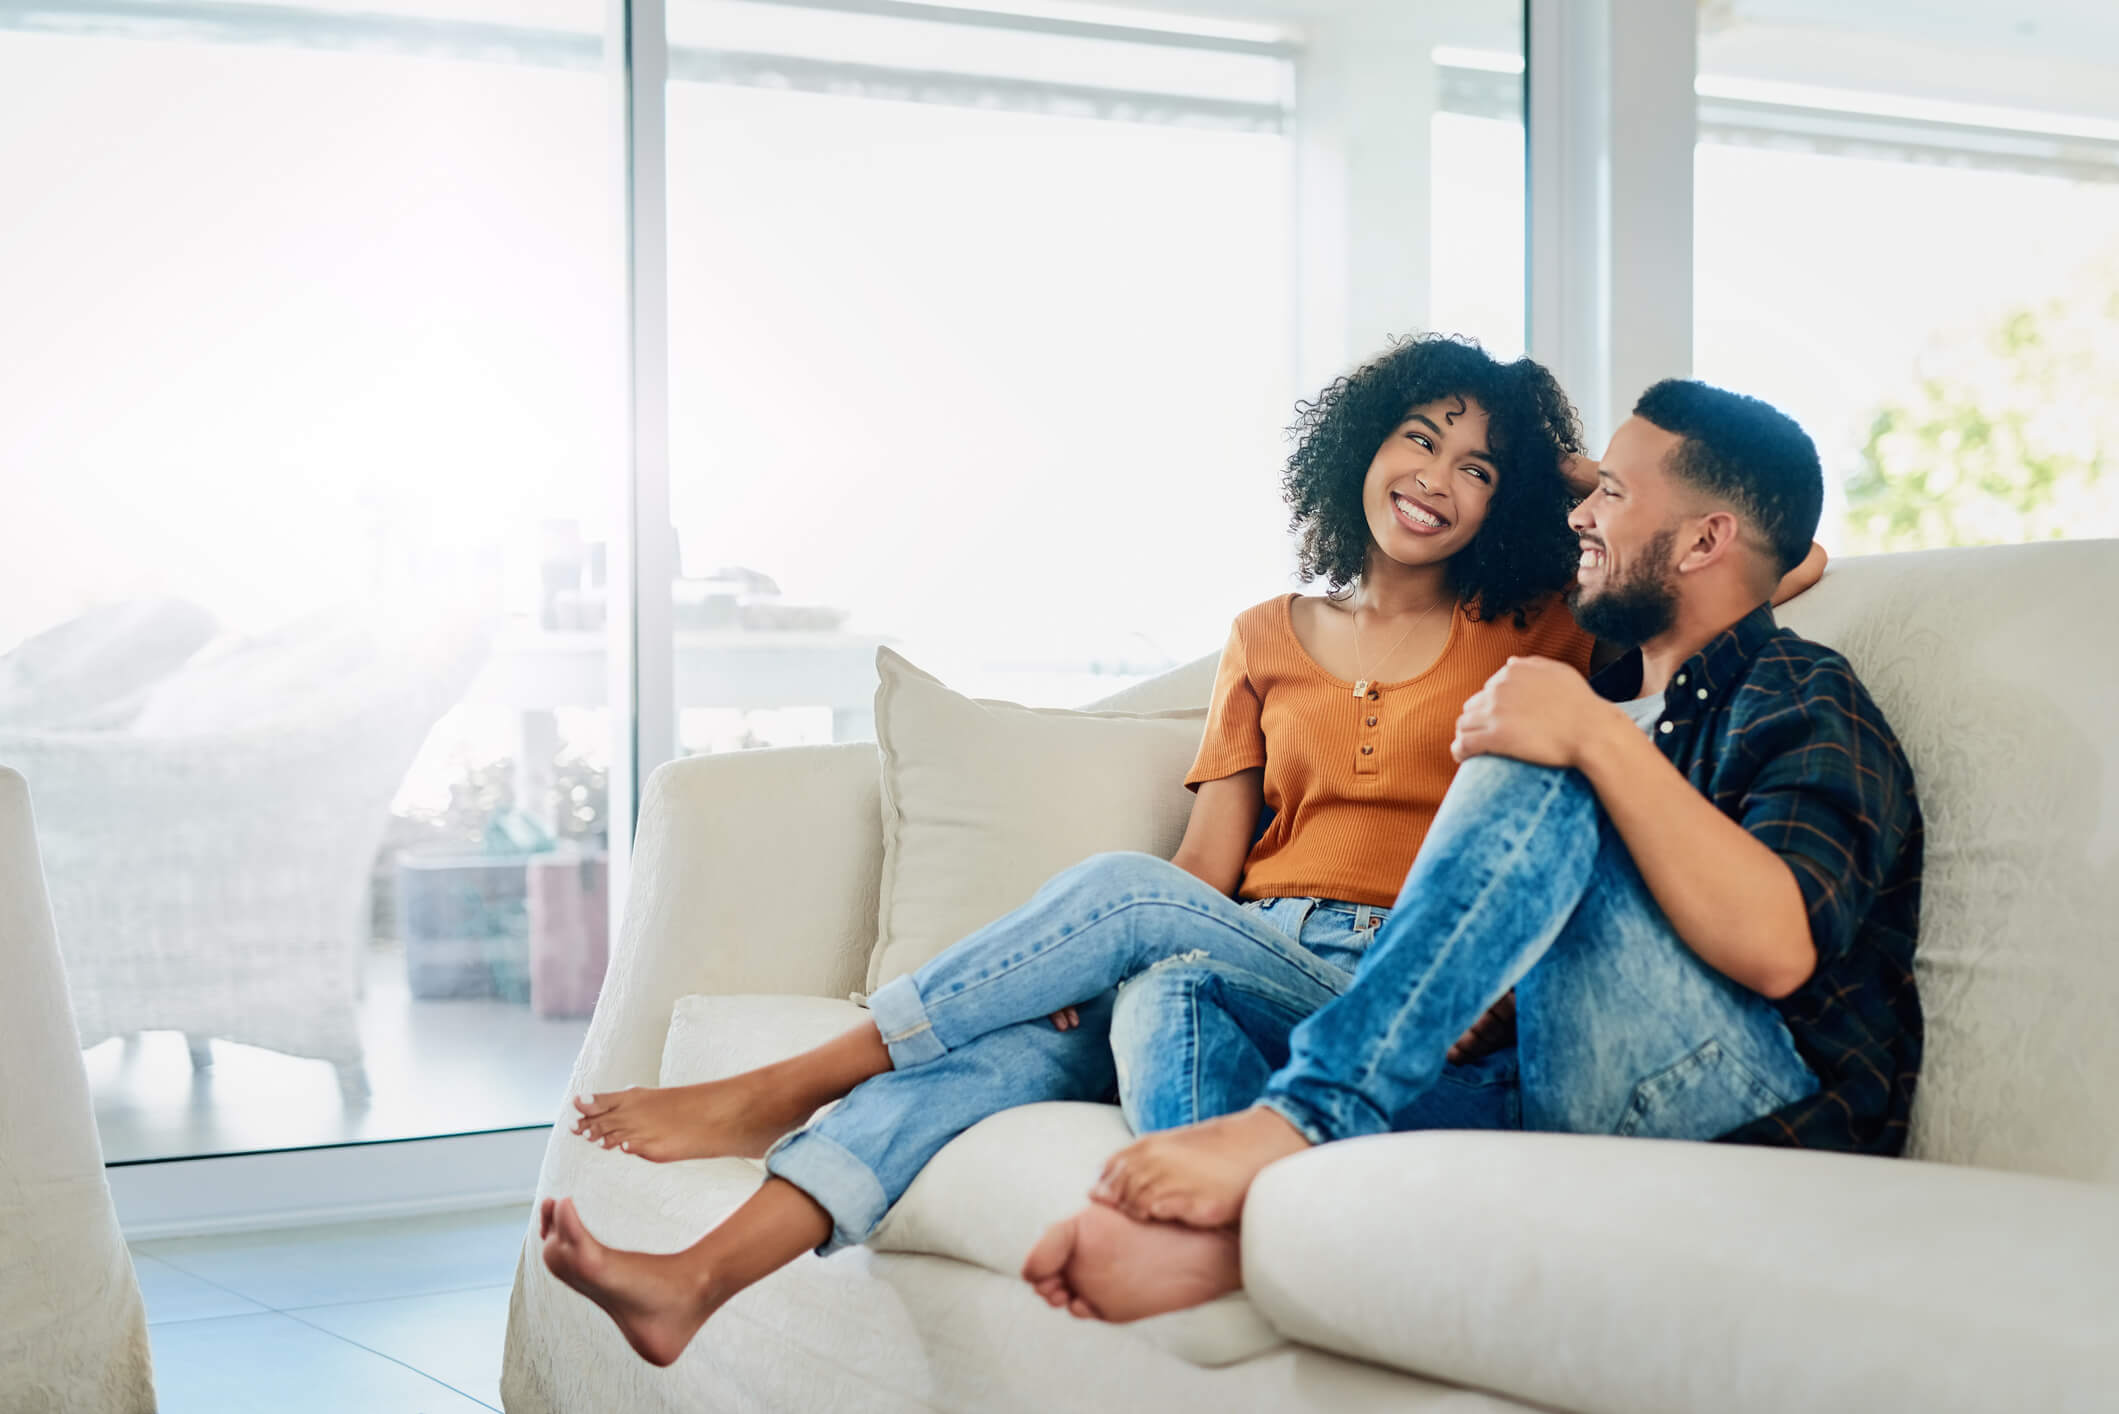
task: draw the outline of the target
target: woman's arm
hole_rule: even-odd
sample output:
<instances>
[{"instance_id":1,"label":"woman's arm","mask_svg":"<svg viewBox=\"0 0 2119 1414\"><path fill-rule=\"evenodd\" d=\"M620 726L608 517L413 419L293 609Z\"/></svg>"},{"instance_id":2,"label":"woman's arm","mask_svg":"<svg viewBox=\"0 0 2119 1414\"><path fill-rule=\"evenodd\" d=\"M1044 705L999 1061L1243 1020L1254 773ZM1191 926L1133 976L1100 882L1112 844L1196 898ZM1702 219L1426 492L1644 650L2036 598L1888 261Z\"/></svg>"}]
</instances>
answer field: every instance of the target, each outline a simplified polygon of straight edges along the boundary
<instances>
[{"instance_id":1,"label":"woman's arm","mask_svg":"<svg viewBox=\"0 0 2119 1414\"><path fill-rule=\"evenodd\" d=\"M1239 884L1263 807L1263 768L1253 768L1200 784L1185 834L1171 862L1226 895L1233 896Z\"/></svg>"},{"instance_id":2,"label":"woman's arm","mask_svg":"<svg viewBox=\"0 0 2119 1414\"><path fill-rule=\"evenodd\" d=\"M1821 545L1813 542L1808 554L1801 563L1785 575L1771 596L1771 605L1778 607L1818 583L1824 572L1828 560L1827 553Z\"/></svg>"}]
</instances>

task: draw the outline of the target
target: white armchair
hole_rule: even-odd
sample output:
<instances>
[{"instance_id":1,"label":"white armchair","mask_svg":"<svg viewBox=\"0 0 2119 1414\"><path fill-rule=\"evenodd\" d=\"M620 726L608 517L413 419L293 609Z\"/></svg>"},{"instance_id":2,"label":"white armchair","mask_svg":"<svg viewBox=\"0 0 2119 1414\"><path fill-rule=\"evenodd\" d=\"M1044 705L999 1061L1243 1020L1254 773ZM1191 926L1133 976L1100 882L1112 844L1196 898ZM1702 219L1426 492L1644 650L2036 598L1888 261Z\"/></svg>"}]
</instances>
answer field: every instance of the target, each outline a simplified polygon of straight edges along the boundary
<instances>
[{"instance_id":1,"label":"white armchair","mask_svg":"<svg viewBox=\"0 0 2119 1414\"><path fill-rule=\"evenodd\" d=\"M365 1097L367 1086L356 1013L368 881L394 796L430 728L462 695L492 639L491 625L363 611L304 618L266 637L213 645L147 690L135 713L115 728L0 727L0 760L27 775L39 795L46 865L83 1045L151 1028L181 1030L200 1064L213 1037L334 1063L348 1099Z\"/></svg>"}]
</instances>

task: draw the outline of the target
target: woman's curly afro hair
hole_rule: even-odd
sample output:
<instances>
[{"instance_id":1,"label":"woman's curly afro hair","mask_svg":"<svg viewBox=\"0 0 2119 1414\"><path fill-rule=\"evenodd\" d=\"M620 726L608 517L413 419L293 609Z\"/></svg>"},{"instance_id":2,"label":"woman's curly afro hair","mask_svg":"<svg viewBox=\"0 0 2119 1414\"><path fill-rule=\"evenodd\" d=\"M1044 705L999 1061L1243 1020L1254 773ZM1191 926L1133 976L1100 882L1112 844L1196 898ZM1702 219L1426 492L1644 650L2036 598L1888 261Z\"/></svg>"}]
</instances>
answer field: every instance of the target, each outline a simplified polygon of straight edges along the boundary
<instances>
[{"instance_id":1,"label":"woman's curly afro hair","mask_svg":"<svg viewBox=\"0 0 2119 1414\"><path fill-rule=\"evenodd\" d=\"M1304 578L1325 580L1335 594L1359 579L1374 543L1362 504L1365 478L1376 453L1414 407L1459 396L1485 408L1498 476L1484 523L1472 543L1448 561L1449 582L1473 618L1492 619L1509 614L1522 626L1526 609L1570 584L1579 557L1577 536L1565 524L1573 500L1559 472L1563 456L1580 451L1581 431L1575 410L1547 369L1526 358L1503 364L1467 338L1423 334L1395 343L1390 350L1331 383L1315 399L1298 403L1289 435L1296 443L1282 477Z\"/></svg>"}]
</instances>

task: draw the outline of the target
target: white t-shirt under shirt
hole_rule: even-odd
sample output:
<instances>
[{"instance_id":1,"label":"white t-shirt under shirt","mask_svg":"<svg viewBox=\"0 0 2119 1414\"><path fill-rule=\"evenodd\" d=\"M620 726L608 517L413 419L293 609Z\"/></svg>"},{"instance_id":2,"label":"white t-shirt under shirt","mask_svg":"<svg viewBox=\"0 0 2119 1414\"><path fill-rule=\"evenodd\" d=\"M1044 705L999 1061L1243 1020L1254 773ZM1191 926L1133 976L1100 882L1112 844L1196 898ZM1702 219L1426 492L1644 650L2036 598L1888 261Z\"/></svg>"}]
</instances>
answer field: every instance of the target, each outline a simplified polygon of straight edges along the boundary
<instances>
[{"instance_id":1,"label":"white t-shirt under shirt","mask_svg":"<svg viewBox=\"0 0 2119 1414\"><path fill-rule=\"evenodd\" d=\"M1654 695L1615 704L1622 710L1645 732L1652 735L1665 707L1665 693L1659 692Z\"/></svg>"}]
</instances>

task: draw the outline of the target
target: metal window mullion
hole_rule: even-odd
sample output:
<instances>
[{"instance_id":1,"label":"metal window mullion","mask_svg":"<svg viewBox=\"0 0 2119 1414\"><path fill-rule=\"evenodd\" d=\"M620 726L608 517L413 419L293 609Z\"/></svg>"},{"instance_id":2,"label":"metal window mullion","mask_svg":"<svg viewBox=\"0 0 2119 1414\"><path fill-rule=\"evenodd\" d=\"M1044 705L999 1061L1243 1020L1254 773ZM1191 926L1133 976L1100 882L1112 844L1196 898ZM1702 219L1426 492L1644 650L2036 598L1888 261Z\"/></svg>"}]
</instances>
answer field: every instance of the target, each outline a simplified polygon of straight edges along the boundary
<instances>
[{"instance_id":1,"label":"metal window mullion","mask_svg":"<svg viewBox=\"0 0 2119 1414\"><path fill-rule=\"evenodd\" d=\"M1526 0L1524 111L1526 134L1526 345L1532 356L1550 368L1584 414L1592 450L1600 450L1609 398L1609 348L1603 308L1607 292L1601 171L1608 152L1608 108L1598 101L1606 86L1609 0Z\"/></svg>"},{"instance_id":2,"label":"metal window mullion","mask_svg":"<svg viewBox=\"0 0 2119 1414\"><path fill-rule=\"evenodd\" d=\"M1526 0L1526 119L1528 144L1529 348L1555 372L1582 411L1591 451L1599 451L1644 386L1658 378L1689 375L1692 363L1693 171L1696 124L1697 21L1691 0Z\"/></svg>"},{"instance_id":3,"label":"metal window mullion","mask_svg":"<svg viewBox=\"0 0 2119 1414\"><path fill-rule=\"evenodd\" d=\"M1696 0L1627 0L1614 6L1610 47L1612 115L1608 212L1611 233L1610 394L1614 427L1648 385L1666 377L1690 377L1693 365L1694 182L1698 124L1697 96L1698 12Z\"/></svg>"},{"instance_id":4,"label":"metal window mullion","mask_svg":"<svg viewBox=\"0 0 2119 1414\"><path fill-rule=\"evenodd\" d=\"M654 770L677 755L671 584L677 567L670 506L666 76L668 56L664 0L607 0L606 65L616 124L625 302L623 345L623 447L608 569L608 697L615 745L609 782L610 903L612 936L618 935L628 888L630 856L645 783Z\"/></svg>"},{"instance_id":5,"label":"metal window mullion","mask_svg":"<svg viewBox=\"0 0 2119 1414\"><path fill-rule=\"evenodd\" d=\"M1146 12L1140 25L1099 22L1007 10L989 10L953 4L936 4L923 0L753 0L757 3L793 8L1003 30L1059 37L1114 41L1290 59L1301 53L1300 44L1288 39L1251 39L1155 27Z\"/></svg>"}]
</instances>

